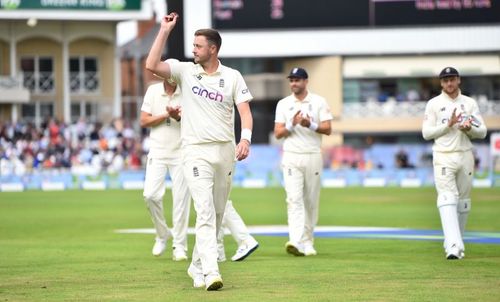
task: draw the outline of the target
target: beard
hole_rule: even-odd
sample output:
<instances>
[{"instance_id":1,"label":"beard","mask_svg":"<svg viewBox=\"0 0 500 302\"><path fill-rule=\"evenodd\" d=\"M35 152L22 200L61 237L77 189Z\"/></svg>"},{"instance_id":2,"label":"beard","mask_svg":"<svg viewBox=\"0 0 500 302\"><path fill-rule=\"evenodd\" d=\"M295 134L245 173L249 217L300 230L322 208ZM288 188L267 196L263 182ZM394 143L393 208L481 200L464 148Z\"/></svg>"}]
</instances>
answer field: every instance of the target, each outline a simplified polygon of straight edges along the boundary
<instances>
[{"instance_id":1,"label":"beard","mask_svg":"<svg viewBox=\"0 0 500 302\"><path fill-rule=\"evenodd\" d=\"M291 90L294 94L299 95L297 94L302 94L305 89L300 87L292 87Z\"/></svg>"},{"instance_id":2,"label":"beard","mask_svg":"<svg viewBox=\"0 0 500 302\"><path fill-rule=\"evenodd\" d=\"M458 91L458 87L447 87L443 90L449 95L452 95L456 93Z\"/></svg>"}]
</instances>

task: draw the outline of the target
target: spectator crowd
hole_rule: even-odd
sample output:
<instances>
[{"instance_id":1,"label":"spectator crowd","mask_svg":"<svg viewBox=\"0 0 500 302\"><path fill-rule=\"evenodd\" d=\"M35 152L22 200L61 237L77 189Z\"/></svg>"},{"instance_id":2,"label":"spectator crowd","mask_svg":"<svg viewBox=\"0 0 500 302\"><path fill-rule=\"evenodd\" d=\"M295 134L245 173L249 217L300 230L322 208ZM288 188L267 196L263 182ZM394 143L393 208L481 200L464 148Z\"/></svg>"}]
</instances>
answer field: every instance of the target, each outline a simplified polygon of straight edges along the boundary
<instances>
[{"instance_id":1,"label":"spectator crowd","mask_svg":"<svg viewBox=\"0 0 500 302\"><path fill-rule=\"evenodd\" d=\"M123 169L141 169L144 157L148 152L148 141L146 133L137 133L128 122L120 119L114 119L111 123L104 125L100 123L89 123L83 118L76 123L68 125L52 118L38 127L30 123L13 123L0 121L0 175L22 175L46 169L63 168L74 170L81 169L87 169L97 174L101 172L116 173Z\"/></svg>"}]
</instances>

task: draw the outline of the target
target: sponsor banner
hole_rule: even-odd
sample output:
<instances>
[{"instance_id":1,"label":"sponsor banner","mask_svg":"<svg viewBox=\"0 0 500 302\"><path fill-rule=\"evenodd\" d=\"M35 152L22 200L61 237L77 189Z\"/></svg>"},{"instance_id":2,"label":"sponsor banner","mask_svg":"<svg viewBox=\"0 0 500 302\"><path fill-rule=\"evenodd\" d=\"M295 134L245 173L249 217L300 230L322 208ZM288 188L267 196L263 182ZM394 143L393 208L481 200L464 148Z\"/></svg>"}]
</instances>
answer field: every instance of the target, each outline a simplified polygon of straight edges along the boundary
<instances>
[{"instance_id":1,"label":"sponsor banner","mask_svg":"<svg viewBox=\"0 0 500 302\"><path fill-rule=\"evenodd\" d=\"M347 181L343 178L328 178L322 180L322 186L328 188L340 188L347 187Z\"/></svg>"},{"instance_id":2,"label":"sponsor banner","mask_svg":"<svg viewBox=\"0 0 500 302\"><path fill-rule=\"evenodd\" d=\"M4 183L0 184L0 191L5 192L20 192L24 191L24 186L22 183L16 182L14 183Z\"/></svg>"},{"instance_id":3,"label":"sponsor banner","mask_svg":"<svg viewBox=\"0 0 500 302\"><path fill-rule=\"evenodd\" d=\"M105 190L106 188L106 183L103 181L84 181L81 186L83 190Z\"/></svg>"},{"instance_id":4,"label":"sponsor banner","mask_svg":"<svg viewBox=\"0 0 500 302\"><path fill-rule=\"evenodd\" d=\"M473 182L473 187L478 188L487 188L492 187L492 181L489 179L474 179Z\"/></svg>"},{"instance_id":5,"label":"sponsor banner","mask_svg":"<svg viewBox=\"0 0 500 302\"><path fill-rule=\"evenodd\" d=\"M245 188L263 188L267 187L266 182L266 180L258 178L255 178L251 179L244 179L241 184L242 187Z\"/></svg>"},{"instance_id":6,"label":"sponsor banner","mask_svg":"<svg viewBox=\"0 0 500 302\"><path fill-rule=\"evenodd\" d=\"M365 187L385 187L386 185L386 179L384 178L366 178L365 180L364 178L363 185Z\"/></svg>"},{"instance_id":7,"label":"sponsor banner","mask_svg":"<svg viewBox=\"0 0 500 302\"><path fill-rule=\"evenodd\" d=\"M124 181L122 185L123 189L128 190L140 190L144 189L144 181L135 181L131 180L129 181Z\"/></svg>"},{"instance_id":8,"label":"sponsor banner","mask_svg":"<svg viewBox=\"0 0 500 302\"><path fill-rule=\"evenodd\" d=\"M42 182L41 187L42 190L45 191L62 191L66 189L64 182L56 182L44 181L46 182Z\"/></svg>"},{"instance_id":9,"label":"sponsor banner","mask_svg":"<svg viewBox=\"0 0 500 302\"><path fill-rule=\"evenodd\" d=\"M421 180L417 178L405 178L401 180L400 185L401 187L410 188L420 187L423 185Z\"/></svg>"},{"instance_id":10,"label":"sponsor banner","mask_svg":"<svg viewBox=\"0 0 500 302\"><path fill-rule=\"evenodd\" d=\"M89 10L112 11L136 11L141 10L141 0L0 0L0 9L3 10L74 10Z\"/></svg>"}]
</instances>

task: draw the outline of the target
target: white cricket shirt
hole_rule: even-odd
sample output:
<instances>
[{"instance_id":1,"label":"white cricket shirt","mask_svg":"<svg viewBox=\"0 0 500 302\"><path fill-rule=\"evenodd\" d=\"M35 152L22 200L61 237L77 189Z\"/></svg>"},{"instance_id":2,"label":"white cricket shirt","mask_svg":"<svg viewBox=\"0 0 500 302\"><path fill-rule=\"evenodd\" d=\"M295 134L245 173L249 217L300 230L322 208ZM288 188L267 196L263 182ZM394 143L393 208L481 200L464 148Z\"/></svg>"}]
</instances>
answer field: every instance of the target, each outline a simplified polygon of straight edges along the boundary
<instances>
[{"instance_id":1,"label":"white cricket shirt","mask_svg":"<svg viewBox=\"0 0 500 302\"><path fill-rule=\"evenodd\" d=\"M158 125L151 127L150 134L150 149L148 156L152 158L176 158L180 157L180 123L173 118L169 118L164 122ZM163 83L157 83L149 86L145 94L141 110L154 116L165 114L167 105L172 107L180 105L181 90L178 86L172 96L170 96L165 93Z\"/></svg>"},{"instance_id":2,"label":"white cricket shirt","mask_svg":"<svg viewBox=\"0 0 500 302\"><path fill-rule=\"evenodd\" d=\"M307 114L313 122L320 124L321 122L333 119L330 109L325 99L318 95L308 92L304 100L300 101L293 94L280 100L277 105L275 117L275 123L284 123L291 122L296 112L300 110L303 114ZM321 153L321 144L322 134L318 133L300 125L296 125L290 136L286 137L284 141L283 150L287 152L306 153Z\"/></svg>"},{"instance_id":3,"label":"white cricket shirt","mask_svg":"<svg viewBox=\"0 0 500 302\"><path fill-rule=\"evenodd\" d=\"M426 106L422 130L423 137L427 140L434 139L433 151L442 152L448 152L467 151L472 149L472 144L470 139L475 138L485 138L487 130L479 111L478 106L475 100L459 93L455 99L451 99L446 93L442 92L441 94L429 100ZM453 111L456 107L456 116L462 114L463 117L473 115L480 123L479 127L472 126L471 130L467 132L459 130L460 121L452 127L448 127L448 123Z\"/></svg>"},{"instance_id":4,"label":"white cricket shirt","mask_svg":"<svg viewBox=\"0 0 500 302\"><path fill-rule=\"evenodd\" d=\"M201 65L190 62L170 63L172 78L180 85L182 93L182 105L181 136L183 145L200 144L214 142L230 142L234 141L234 120L233 116L234 106L245 101L249 101L253 98L248 89L242 75L238 71L223 65L220 62L216 72L209 74L205 72Z\"/></svg>"}]
</instances>

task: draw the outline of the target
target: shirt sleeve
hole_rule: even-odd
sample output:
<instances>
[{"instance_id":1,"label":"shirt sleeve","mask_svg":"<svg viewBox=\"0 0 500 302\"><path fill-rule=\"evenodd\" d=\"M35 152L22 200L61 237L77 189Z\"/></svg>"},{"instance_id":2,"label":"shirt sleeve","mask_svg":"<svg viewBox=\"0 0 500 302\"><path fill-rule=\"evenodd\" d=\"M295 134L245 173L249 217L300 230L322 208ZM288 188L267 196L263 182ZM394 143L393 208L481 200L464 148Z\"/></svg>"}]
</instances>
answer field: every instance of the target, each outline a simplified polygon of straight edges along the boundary
<instances>
[{"instance_id":1,"label":"shirt sleeve","mask_svg":"<svg viewBox=\"0 0 500 302\"><path fill-rule=\"evenodd\" d=\"M331 111L325 99L322 99L319 111L319 116L320 122L326 121L328 120L332 120L333 118Z\"/></svg>"},{"instance_id":2,"label":"shirt sleeve","mask_svg":"<svg viewBox=\"0 0 500 302\"><path fill-rule=\"evenodd\" d=\"M235 84L233 93L234 99L234 103L237 105L243 102L251 101L253 98L240 72L236 70L234 70L235 74Z\"/></svg>"},{"instance_id":3,"label":"shirt sleeve","mask_svg":"<svg viewBox=\"0 0 500 302\"><path fill-rule=\"evenodd\" d=\"M152 109L151 107L154 95L153 90L153 85L150 85L147 89L147 90L143 99L143 103L141 107L141 111L152 114Z\"/></svg>"},{"instance_id":4,"label":"shirt sleeve","mask_svg":"<svg viewBox=\"0 0 500 302\"><path fill-rule=\"evenodd\" d=\"M487 129L483 119L480 113L477 103L474 100L473 105L472 112L472 116L471 118L475 119L474 124L476 124L476 126L473 125L470 130L466 132L467 136L472 139L481 139L485 138L487 133Z\"/></svg>"},{"instance_id":5,"label":"shirt sleeve","mask_svg":"<svg viewBox=\"0 0 500 302\"><path fill-rule=\"evenodd\" d=\"M284 110L283 109L283 102L279 101L277 105L275 115L275 123L286 123L287 121Z\"/></svg>"},{"instance_id":6,"label":"shirt sleeve","mask_svg":"<svg viewBox=\"0 0 500 302\"><path fill-rule=\"evenodd\" d=\"M170 62L167 64L169 64L171 72L171 79L176 83L179 85L183 85L181 79L183 71L189 68L192 64L189 62Z\"/></svg>"},{"instance_id":7,"label":"shirt sleeve","mask_svg":"<svg viewBox=\"0 0 500 302\"><path fill-rule=\"evenodd\" d=\"M442 124L436 125L436 115L433 109L432 103L431 101L426 104L424 119L422 129L422 134L424 139L427 140L435 139L449 132L450 129L446 123Z\"/></svg>"}]
</instances>

